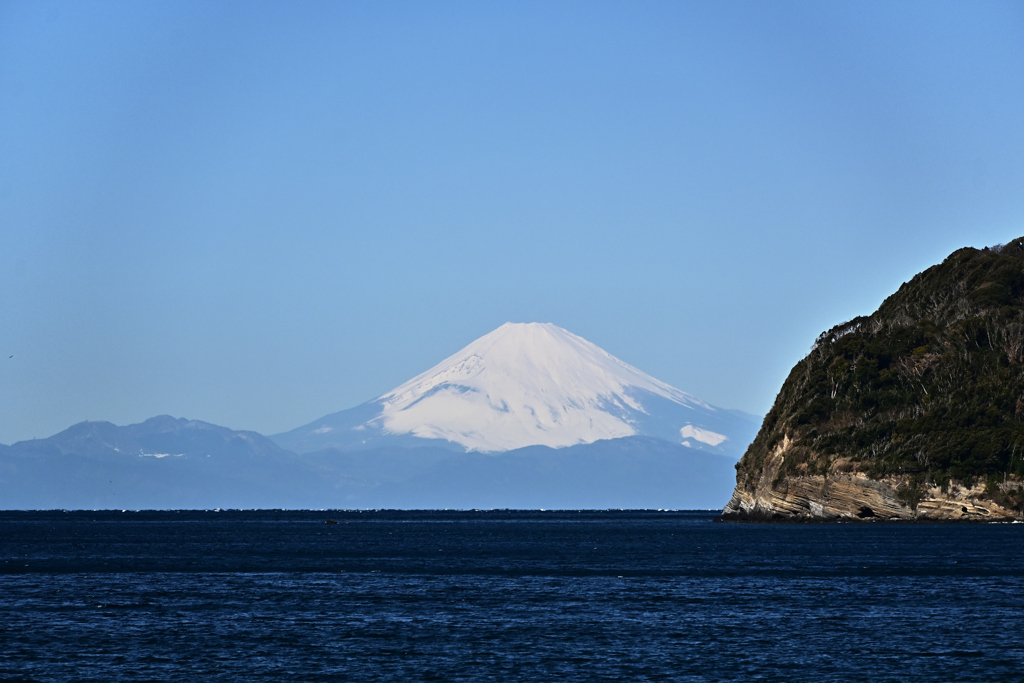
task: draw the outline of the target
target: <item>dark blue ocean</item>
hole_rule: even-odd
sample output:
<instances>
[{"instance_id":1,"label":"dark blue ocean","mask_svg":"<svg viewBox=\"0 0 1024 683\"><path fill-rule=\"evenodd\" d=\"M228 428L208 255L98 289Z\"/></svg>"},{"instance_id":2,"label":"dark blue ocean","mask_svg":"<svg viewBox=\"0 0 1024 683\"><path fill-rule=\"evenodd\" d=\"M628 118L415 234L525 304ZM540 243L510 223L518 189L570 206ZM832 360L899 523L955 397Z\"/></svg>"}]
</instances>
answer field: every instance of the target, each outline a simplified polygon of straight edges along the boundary
<instances>
[{"instance_id":1,"label":"dark blue ocean","mask_svg":"<svg viewBox=\"0 0 1024 683\"><path fill-rule=\"evenodd\" d=\"M717 523L706 512L0 512L0 681L1024 681L1024 524L931 524L770 525Z\"/></svg>"}]
</instances>

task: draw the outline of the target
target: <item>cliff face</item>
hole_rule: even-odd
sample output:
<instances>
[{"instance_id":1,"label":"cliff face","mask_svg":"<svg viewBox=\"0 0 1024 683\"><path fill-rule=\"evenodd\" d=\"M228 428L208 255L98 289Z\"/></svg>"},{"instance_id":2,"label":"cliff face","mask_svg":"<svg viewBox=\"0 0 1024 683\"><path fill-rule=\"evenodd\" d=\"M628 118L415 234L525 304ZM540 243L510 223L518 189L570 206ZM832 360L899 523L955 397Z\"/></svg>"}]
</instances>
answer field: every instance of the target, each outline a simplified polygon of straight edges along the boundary
<instances>
[{"instance_id":1,"label":"cliff face","mask_svg":"<svg viewBox=\"0 0 1024 683\"><path fill-rule=\"evenodd\" d=\"M837 326L819 336L810 353L793 368L757 436L737 466L737 487L722 516L726 519L1024 519L1024 237L1005 245L983 250L962 249L906 283L873 314Z\"/></svg>"},{"instance_id":2,"label":"cliff face","mask_svg":"<svg viewBox=\"0 0 1024 683\"><path fill-rule=\"evenodd\" d=\"M1020 483L1015 479L999 486L994 496L990 486L978 484L950 483L944 488L931 482L922 485L916 484L912 476L894 475L873 478L865 473L837 471L819 475L802 475L778 476L785 463L786 450L791 441L787 440L765 460L765 466L753 487L737 486L723 514L727 521L874 520L918 519L923 520L1010 520L1021 517L1020 508L1012 505ZM915 491L914 500L908 499L907 491ZM992 498L998 498L1005 503L1001 505Z\"/></svg>"}]
</instances>

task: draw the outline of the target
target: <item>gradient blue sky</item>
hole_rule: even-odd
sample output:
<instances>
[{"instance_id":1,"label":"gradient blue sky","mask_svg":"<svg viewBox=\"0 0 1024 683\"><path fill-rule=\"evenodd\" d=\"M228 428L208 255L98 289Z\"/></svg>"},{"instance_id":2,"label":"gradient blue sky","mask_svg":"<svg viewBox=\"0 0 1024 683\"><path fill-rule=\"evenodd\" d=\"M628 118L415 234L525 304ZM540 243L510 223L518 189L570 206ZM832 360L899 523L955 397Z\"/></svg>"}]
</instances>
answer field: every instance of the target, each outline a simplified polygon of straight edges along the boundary
<instances>
[{"instance_id":1,"label":"gradient blue sky","mask_svg":"<svg viewBox=\"0 0 1024 683\"><path fill-rule=\"evenodd\" d=\"M506 321L550 321L579 334L646 372L716 405L764 414L789 370L824 328L872 310L904 281L961 246L984 246L1024 235L1024 5L1019 2L409 2L0 2L0 443L45 436L85 419L130 423L164 412L272 434L380 395Z\"/></svg>"}]
</instances>

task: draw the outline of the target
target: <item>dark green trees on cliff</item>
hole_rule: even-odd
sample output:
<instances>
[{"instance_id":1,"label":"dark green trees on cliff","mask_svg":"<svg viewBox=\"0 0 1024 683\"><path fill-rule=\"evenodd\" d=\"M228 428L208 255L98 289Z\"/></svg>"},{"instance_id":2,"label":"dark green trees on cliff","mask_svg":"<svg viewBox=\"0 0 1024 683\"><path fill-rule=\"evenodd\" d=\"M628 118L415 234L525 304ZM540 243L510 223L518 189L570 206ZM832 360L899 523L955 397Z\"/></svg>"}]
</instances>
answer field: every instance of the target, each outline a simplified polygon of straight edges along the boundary
<instances>
[{"instance_id":1,"label":"dark green trees on cliff","mask_svg":"<svg viewBox=\"0 0 1024 683\"><path fill-rule=\"evenodd\" d=\"M793 368L759 434L738 467L741 482L756 479L766 456L784 437L793 440L780 475L825 474L831 471L861 471L872 477L908 474L912 483L904 493L912 504L917 489L927 483L946 487L951 479L964 484L988 483L990 493L1004 505L1018 509L1024 508L1024 494L1000 491L995 484L1024 476L1024 237L1005 245L979 250L965 247L906 283L872 315L851 320L820 335L809 355Z\"/></svg>"}]
</instances>

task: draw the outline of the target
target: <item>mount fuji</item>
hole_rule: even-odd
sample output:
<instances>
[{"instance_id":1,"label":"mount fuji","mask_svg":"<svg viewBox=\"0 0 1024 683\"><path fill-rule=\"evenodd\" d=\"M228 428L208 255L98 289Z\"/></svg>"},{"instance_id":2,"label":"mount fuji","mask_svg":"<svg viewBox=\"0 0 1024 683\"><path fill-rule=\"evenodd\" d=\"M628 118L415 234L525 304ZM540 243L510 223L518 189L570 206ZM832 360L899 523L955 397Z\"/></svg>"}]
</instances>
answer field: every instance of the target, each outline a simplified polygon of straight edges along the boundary
<instances>
[{"instance_id":1,"label":"mount fuji","mask_svg":"<svg viewBox=\"0 0 1024 683\"><path fill-rule=\"evenodd\" d=\"M430 446L461 452L499 453L538 445L558 449L629 437L647 437L688 448L738 459L756 433L761 419L740 411L717 408L646 374L573 333L550 323L506 323L418 376L375 399L354 408L329 415L297 429L270 437L280 446L300 454L333 449L346 452L384 448Z\"/></svg>"},{"instance_id":2,"label":"mount fuji","mask_svg":"<svg viewBox=\"0 0 1024 683\"><path fill-rule=\"evenodd\" d=\"M0 447L0 509L99 508L402 508L501 508L592 509L625 508L707 509L719 507L731 496L735 481L734 464L757 431L759 419L738 411L716 408L649 376L555 324L508 324L491 332L419 376L369 402L268 439L254 432L238 431L195 420L159 416L134 425L118 426L104 422L83 422L53 436Z\"/></svg>"}]
</instances>

